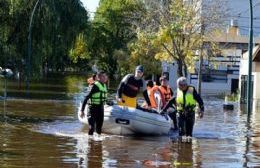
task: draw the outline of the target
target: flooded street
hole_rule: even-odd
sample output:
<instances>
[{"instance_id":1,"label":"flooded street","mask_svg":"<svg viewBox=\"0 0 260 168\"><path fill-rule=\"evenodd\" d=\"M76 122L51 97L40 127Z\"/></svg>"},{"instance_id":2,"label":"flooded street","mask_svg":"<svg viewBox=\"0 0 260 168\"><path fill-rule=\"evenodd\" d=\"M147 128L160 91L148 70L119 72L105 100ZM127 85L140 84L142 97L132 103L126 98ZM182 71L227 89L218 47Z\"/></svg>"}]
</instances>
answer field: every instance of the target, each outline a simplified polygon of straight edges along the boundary
<instances>
[{"instance_id":1,"label":"flooded street","mask_svg":"<svg viewBox=\"0 0 260 168\"><path fill-rule=\"evenodd\" d=\"M223 111L223 100L215 98L205 98L205 115L203 119L197 119L194 129L194 137L191 143L182 143L176 140L176 133L169 136L155 137L136 137L122 136L103 134L103 141L95 141L89 138L87 134L87 127L77 121L77 107L83 99L85 86L83 86L84 78L71 77L62 79L57 83L50 83L47 85L34 85L30 100L23 97L23 91L20 92L16 90L14 83L9 82L9 88L8 95L11 97L6 101L0 100L1 115L0 120L0 164L2 168L49 167L47 168L68 167L85 167L92 168L107 167L117 168L152 167L170 168L177 167L195 167L216 168L223 167L228 168L251 167L260 167L260 115L259 117L260 109L254 109L250 120L252 124L247 125L247 114L242 106L235 104L235 109L232 111ZM22 94L15 97L17 91Z\"/></svg>"}]
</instances>

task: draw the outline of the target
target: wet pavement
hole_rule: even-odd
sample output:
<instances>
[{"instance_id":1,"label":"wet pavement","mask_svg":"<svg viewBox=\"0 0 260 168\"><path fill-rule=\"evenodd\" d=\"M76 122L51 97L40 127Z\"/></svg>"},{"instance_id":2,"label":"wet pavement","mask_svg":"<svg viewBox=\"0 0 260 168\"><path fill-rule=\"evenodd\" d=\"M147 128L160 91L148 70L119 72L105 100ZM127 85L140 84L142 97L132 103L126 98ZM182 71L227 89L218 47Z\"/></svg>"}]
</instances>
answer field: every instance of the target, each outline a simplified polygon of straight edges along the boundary
<instances>
[{"instance_id":1,"label":"wet pavement","mask_svg":"<svg viewBox=\"0 0 260 168\"><path fill-rule=\"evenodd\" d=\"M147 167L159 167L163 168L176 167L195 167L216 168L223 167L228 168L251 167L260 167L260 115L259 117L260 109L254 109L250 119L250 124L247 124L247 115L243 107L236 103L234 111L223 111L223 100L215 98L205 98L205 114L203 119L197 118L194 130L194 137L191 143L179 142L176 138L176 133L171 132L170 136L152 137L147 136L143 137L110 135L104 133L102 141L96 141L88 137L87 132L87 127L77 121L77 107L85 94L81 91L86 87L81 84L85 81L81 78L65 79L70 82L60 82L57 87L62 89L58 90L53 82L48 88L41 88L35 87L34 93L45 93L45 97L41 99L35 97L28 99L22 96L16 97L9 92L10 98L6 101L1 100L0 103L0 167L6 168L45 167L51 168L62 167L83 167L95 168L104 167L120 168ZM67 95L66 98L60 96ZM12 85L11 89L15 90ZM40 90L44 92L37 92Z\"/></svg>"}]
</instances>

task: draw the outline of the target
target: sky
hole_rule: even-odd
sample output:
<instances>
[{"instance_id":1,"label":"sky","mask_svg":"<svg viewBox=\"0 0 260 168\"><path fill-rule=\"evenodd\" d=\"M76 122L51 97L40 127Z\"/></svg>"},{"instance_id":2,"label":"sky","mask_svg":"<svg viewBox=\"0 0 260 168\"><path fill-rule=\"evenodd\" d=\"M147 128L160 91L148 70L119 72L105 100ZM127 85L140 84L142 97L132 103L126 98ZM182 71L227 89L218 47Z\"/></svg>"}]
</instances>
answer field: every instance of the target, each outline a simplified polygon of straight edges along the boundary
<instances>
[{"instance_id":1,"label":"sky","mask_svg":"<svg viewBox=\"0 0 260 168\"><path fill-rule=\"evenodd\" d=\"M84 8L85 6L90 13L91 11L90 15L91 14L92 17L93 15L92 11L93 12L95 12L97 7L98 7L99 1L100 0L81 0L84 6Z\"/></svg>"}]
</instances>

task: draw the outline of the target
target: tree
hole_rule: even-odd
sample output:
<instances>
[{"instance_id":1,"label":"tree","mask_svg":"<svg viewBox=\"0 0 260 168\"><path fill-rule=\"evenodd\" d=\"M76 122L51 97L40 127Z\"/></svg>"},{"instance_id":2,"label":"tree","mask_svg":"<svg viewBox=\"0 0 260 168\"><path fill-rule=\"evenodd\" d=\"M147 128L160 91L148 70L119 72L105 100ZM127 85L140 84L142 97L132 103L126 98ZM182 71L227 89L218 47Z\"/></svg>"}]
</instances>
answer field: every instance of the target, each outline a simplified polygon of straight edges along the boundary
<instances>
[{"instance_id":1,"label":"tree","mask_svg":"<svg viewBox=\"0 0 260 168\"><path fill-rule=\"evenodd\" d=\"M152 45L150 42L156 38L153 34L148 34L144 32L138 32L137 35L137 39L133 42L129 44L129 48L131 53L130 61L132 64L131 70L132 69L134 68L133 65L137 65L139 64L143 65L145 69L145 73L148 77L148 75L153 75L160 74L161 72L161 61L157 60L155 56L160 50L160 48Z\"/></svg>"},{"instance_id":2,"label":"tree","mask_svg":"<svg viewBox=\"0 0 260 168\"><path fill-rule=\"evenodd\" d=\"M6 45L7 40L9 32L10 25L9 24L10 18L9 11L10 5L9 1L5 0L0 0L0 7L1 5L0 12L0 21L1 19L0 26L0 53L1 57L0 61L1 65L0 66L2 66L4 65L2 60L5 59L7 59L8 50L9 46Z\"/></svg>"},{"instance_id":3,"label":"tree","mask_svg":"<svg viewBox=\"0 0 260 168\"><path fill-rule=\"evenodd\" d=\"M162 61L166 61L170 62L175 61L178 63L178 76L187 76L188 70L194 69L194 63L196 60L194 57L195 53L200 49L203 43L204 36L201 36L201 28L203 25L205 33L218 28L223 25L219 24L224 17L221 17L225 14L225 10L223 7L219 8L215 5L221 4L221 6L223 5L222 0L220 4L219 0L214 1L208 0L207 3L201 3L201 0L186 1L180 0L168 0L164 4L153 1L145 4L146 6L146 10L139 14L144 22L133 22L138 29L137 29L149 34L150 33L156 37L150 40L151 46L159 49L155 57ZM211 10L214 9L214 12Z\"/></svg>"},{"instance_id":4,"label":"tree","mask_svg":"<svg viewBox=\"0 0 260 168\"><path fill-rule=\"evenodd\" d=\"M73 63L77 63L80 59L86 59L86 60L90 58L89 51L88 53L88 48L85 40L84 37L83 33L80 33L77 38L74 45L74 48L71 49L69 55L69 56Z\"/></svg>"},{"instance_id":5,"label":"tree","mask_svg":"<svg viewBox=\"0 0 260 168\"><path fill-rule=\"evenodd\" d=\"M80 33L87 34L88 30L90 26L87 13L80 0L43 0L39 5L34 15L32 27L32 55L31 62L32 70L31 74L37 78L41 76L43 67L47 64L49 69L56 71L63 71L67 67L73 66L74 64L69 58L69 52L74 46L76 40ZM0 60L1 66L11 66L14 71L20 71L25 68L24 64L28 54L28 35L29 19L36 0L31 1L9 0L0 0L1 9L0 10L0 17L1 21L0 26L0 53L1 55Z\"/></svg>"},{"instance_id":6,"label":"tree","mask_svg":"<svg viewBox=\"0 0 260 168\"><path fill-rule=\"evenodd\" d=\"M133 11L137 11L140 5L139 1L131 0L101 0L93 21L92 24L92 34L91 32L92 41L90 46L93 59L97 61L100 69L103 69L108 72L109 76L113 78L114 74L118 73L125 72L126 67L117 66L119 65L118 59L119 61L123 56L126 60L125 61L129 60L129 52L127 46L129 42L135 38L135 33L133 30L129 21L129 16Z\"/></svg>"}]
</instances>

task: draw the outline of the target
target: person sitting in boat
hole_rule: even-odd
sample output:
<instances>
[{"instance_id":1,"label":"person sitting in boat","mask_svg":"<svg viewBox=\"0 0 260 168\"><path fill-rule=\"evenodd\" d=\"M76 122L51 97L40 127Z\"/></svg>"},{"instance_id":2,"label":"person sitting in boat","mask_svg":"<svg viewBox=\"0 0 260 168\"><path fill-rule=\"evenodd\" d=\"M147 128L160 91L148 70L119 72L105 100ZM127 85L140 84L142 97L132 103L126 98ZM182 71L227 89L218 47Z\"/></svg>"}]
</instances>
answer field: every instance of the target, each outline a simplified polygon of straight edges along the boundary
<instances>
[{"instance_id":1,"label":"person sitting in boat","mask_svg":"<svg viewBox=\"0 0 260 168\"><path fill-rule=\"evenodd\" d=\"M147 93L150 100L150 94L152 87L153 89L154 83L152 80L148 80L147 83L146 87L147 89ZM148 108L148 106L146 102L143 102L142 107L147 108ZM151 103L151 100L150 101Z\"/></svg>"},{"instance_id":2,"label":"person sitting in boat","mask_svg":"<svg viewBox=\"0 0 260 168\"><path fill-rule=\"evenodd\" d=\"M148 106L149 109L151 105L146 88L146 83L143 78L144 73L144 69L143 66L139 65L138 65L135 70L135 74L129 74L124 77L120 83L120 84L117 91L117 97L118 105L131 107L136 108L137 108L137 95L142 89L143 95Z\"/></svg>"},{"instance_id":3,"label":"person sitting in boat","mask_svg":"<svg viewBox=\"0 0 260 168\"><path fill-rule=\"evenodd\" d=\"M149 96L150 94L151 89L154 87L154 82L152 80L148 80L147 83L147 92Z\"/></svg>"},{"instance_id":4,"label":"person sitting in boat","mask_svg":"<svg viewBox=\"0 0 260 168\"><path fill-rule=\"evenodd\" d=\"M81 113L80 117L83 118L85 114L84 113L85 107L88 102L88 106L89 110L87 116L88 116L89 130L88 134L92 136L95 130L100 137L101 133L104 119L104 105L107 99L107 88L105 83L107 82L107 77L105 73L106 72L98 72L97 77L97 79L91 87L91 89L89 93L86 96L83 102L81 109Z\"/></svg>"},{"instance_id":5,"label":"person sitting in boat","mask_svg":"<svg viewBox=\"0 0 260 168\"><path fill-rule=\"evenodd\" d=\"M148 92L149 99L151 104L151 108L155 109L157 112L161 112L160 111L165 105L166 104L165 99L163 94L159 88L159 86L157 85L153 85L149 91Z\"/></svg>"},{"instance_id":6,"label":"person sitting in boat","mask_svg":"<svg viewBox=\"0 0 260 168\"><path fill-rule=\"evenodd\" d=\"M204 105L203 101L201 97L193 86L189 86L187 83L187 79L184 77L180 77L177 81L177 85L178 87L177 91L177 95L176 97L172 97L170 100L162 110L162 114L167 113L167 109L171 106L175 107L177 111L178 115L178 122L179 136L193 137L192 136L194 123L195 121L195 111L196 105L198 102L200 108L199 113L199 117L202 118L204 113Z\"/></svg>"},{"instance_id":7,"label":"person sitting in boat","mask_svg":"<svg viewBox=\"0 0 260 168\"><path fill-rule=\"evenodd\" d=\"M173 92L171 88L168 83L168 80L166 76L161 76L160 79L160 84L159 88L162 93L163 93L165 101L167 102L172 98L173 94Z\"/></svg>"},{"instance_id":8,"label":"person sitting in boat","mask_svg":"<svg viewBox=\"0 0 260 168\"><path fill-rule=\"evenodd\" d=\"M164 102L165 102L164 106L167 104L172 97L173 96L173 92L171 88L168 83L168 80L166 76L161 76L160 79L161 86L160 84L159 89L160 90L163 96L162 95L163 101ZM178 129L177 122L176 110L173 108L168 108L167 112L168 112L169 117L172 119L174 127L173 130L177 130Z\"/></svg>"},{"instance_id":9,"label":"person sitting in boat","mask_svg":"<svg viewBox=\"0 0 260 168\"><path fill-rule=\"evenodd\" d=\"M160 112L161 109L158 109L157 103L158 105L159 103L161 108L162 106L166 104L161 102L161 100L164 100L160 97L162 97L162 92L161 94L158 86L159 85L153 84L155 83L151 80L148 80L147 83L147 92L151 106L152 109L158 112ZM142 106L142 107L147 108L148 106L145 101Z\"/></svg>"}]
</instances>

